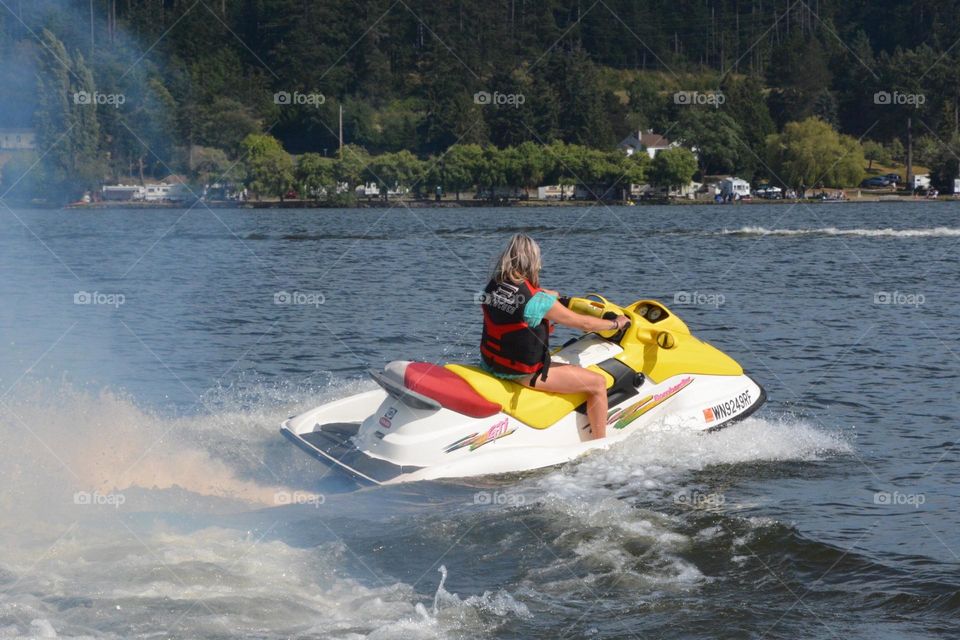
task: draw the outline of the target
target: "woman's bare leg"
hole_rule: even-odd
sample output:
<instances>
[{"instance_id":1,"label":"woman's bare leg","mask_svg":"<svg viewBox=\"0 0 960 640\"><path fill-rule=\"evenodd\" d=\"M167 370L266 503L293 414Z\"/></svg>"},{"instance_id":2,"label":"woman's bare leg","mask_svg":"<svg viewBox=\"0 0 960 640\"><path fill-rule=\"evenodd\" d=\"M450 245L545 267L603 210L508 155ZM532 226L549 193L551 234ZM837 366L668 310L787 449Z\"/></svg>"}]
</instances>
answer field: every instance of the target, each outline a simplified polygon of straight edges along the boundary
<instances>
[{"instance_id":1,"label":"woman's bare leg","mask_svg":"<svg viewBox=\"0 0 960 640\"><path fill-rule=\"evenodd\" d=\"M608 404L605 378L600 374L575 365L551 364L546 381L539 378L532 389L560 393L587 393L587 412L591 427L592 438L597 439L605 437ZM525 386L530 387L529 378L516 381Z\"/></svg>"}]
</instances>

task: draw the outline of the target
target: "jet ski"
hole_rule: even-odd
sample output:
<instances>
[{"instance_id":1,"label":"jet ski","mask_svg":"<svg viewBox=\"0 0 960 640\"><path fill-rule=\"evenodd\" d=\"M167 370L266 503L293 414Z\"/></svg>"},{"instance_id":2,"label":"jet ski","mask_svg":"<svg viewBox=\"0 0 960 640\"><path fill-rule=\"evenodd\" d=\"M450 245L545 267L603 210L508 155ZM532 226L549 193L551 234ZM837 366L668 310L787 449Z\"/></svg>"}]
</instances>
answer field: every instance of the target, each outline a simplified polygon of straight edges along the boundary
<instances>
[{"instance_id":1,"label":"jet ski","mask_svg":"<svg viewBox=\"0 0 960 640\"><path fill-rule=\"evenodd\" d=\"M691 334L686 324L661 302L644 299L622 308L595 294L565 300L572 311L608 318L626 314L631 323L625 329L585 334L571 340L551 354L552 363L576 364L600 373L606 378L609 404L606 438L591 440L584 394L560 394L536 390L496 377L475 365L395 361L369 373L379 388L328 403L283 421L281 433L303 450L334 470L346 473L363 484L382 485L441 478L464 478L524 471L566 463L590 451L607 447L642 431L654 429L684 429L699 432L714 431L749 416L766 401L765 391L735 360Z\"/></svg>"}]
</instances>

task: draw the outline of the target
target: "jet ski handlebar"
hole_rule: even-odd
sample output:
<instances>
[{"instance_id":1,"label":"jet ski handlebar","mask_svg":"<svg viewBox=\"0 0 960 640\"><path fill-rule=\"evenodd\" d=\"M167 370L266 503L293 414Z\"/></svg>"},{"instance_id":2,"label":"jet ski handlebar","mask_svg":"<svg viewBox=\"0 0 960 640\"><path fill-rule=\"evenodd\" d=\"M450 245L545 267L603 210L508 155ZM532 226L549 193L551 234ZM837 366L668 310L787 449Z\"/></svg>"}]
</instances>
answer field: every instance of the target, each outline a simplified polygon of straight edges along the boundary
<instances>
[{"instance_id":1,"label":"jet ski handlebar","mask_svg":"<svg viewBox=\"0 0 960 640\"><path fill-rule=\"evenodd\" d=\"M625 315L630 321L630 325L622 329L613 329L606 331L596 332L602 337L619 341L630 327L636 327L632 333L632 338L641 343L655 345L668 349L674 346L675 340L669 332L646 326L647 323L638 323L636 313L632 310L621 307L613 303L596 293L590 293L582 297L562 297L558 300L565 306L576 313L593 316L599 318L614 319L619 315Z\"/></svg>"}]
</instances>

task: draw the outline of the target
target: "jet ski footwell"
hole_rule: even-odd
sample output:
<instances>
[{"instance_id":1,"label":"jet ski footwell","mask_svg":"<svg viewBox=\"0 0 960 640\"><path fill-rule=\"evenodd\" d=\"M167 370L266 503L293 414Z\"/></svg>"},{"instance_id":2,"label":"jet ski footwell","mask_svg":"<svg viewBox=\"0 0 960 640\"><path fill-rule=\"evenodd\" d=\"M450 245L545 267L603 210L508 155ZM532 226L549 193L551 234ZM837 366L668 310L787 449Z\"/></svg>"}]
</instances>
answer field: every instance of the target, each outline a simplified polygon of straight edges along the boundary
<instances>
[{"instance_id":1,"label":"jet ski footwell","mask_svg":"<svg viewBox=\"0 0 960 640\"><path fill-rule=\"evenodd\" d=\"M406 473L413 473L423 467L402 466L370 456L355 448L350 439L358 434L361 423L332 423L317 427L315 431L302 434L295 434L286 428L282 430L283 435L303 450L331 468L338 468L361 481L376 484L384 484Z\"/></svg>"}]
</instances>

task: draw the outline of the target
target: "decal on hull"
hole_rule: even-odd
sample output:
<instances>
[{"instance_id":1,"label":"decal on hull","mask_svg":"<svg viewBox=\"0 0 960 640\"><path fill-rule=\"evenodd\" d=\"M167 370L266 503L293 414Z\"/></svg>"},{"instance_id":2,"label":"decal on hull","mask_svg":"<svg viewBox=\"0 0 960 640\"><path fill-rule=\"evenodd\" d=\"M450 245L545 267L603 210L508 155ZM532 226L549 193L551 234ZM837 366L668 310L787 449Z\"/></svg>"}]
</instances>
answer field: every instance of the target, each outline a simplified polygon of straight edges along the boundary
<instances>
[{"instance_id":1,"label":"decal on hull","mask_svg":"<svg viewBox=\"0 0 960 640\"><path fill-rule=\"evenodd\" d=\"M608 419L608 425L615 422L612 426L616 429L621 429L627 426L638 418L664 402L674 396L693 382L693 378L688 376L681 379L678 383L659 393L647 396L629 406L621 411L615 411Z\"/></svg>"},{"instance_id":2,"label":"decal on hull","mask_svg":"<svg viewBox=\"0 0 960 640\"><path fill-rule=\"evenodd\" d=\"M484 445L509 435L515 432L517 428L509 428L508 422L508 418L504 418L489 428L486 432L481 434L475 433L464 437L452 443L445 448L445 452L449 453L467 446L471 452Z\"/></svg>"}]
</instances>

